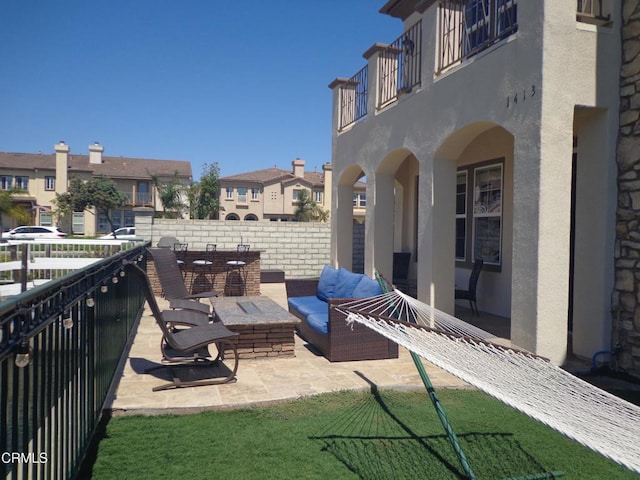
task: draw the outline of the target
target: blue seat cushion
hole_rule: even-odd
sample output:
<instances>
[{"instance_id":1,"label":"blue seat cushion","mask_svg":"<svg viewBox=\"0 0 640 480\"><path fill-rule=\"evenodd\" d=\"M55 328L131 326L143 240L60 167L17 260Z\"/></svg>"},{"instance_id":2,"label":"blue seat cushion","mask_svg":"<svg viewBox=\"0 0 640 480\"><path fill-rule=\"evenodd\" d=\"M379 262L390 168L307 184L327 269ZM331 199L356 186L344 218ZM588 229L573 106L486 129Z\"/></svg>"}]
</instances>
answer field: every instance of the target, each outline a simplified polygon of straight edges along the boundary
<instances>
[{"instance_id":1,"label":"blue seat cushion","mask_svg":"<svg viewBox=\"0 0 640 480\"><path fill-rule=\"evenodd\" d=\"M327 265L325 265L319 279L317 290L317 296L321 301L326 301L330 298L334 298L335 296L334 292L338 281L338 277L339 271Z\"/></svg>"},{"instance_id":2,"label":"blue seat cushion","mask_svg":"<svg viewBox=\"0 0 640 480\"><path fill-rule=\"evenodd\" d=\"M363 274L361 279L354 289L352 294L353 298L363 298L376 296L383 294L379 284L377 280L374 280Z\"/></svg>"},{"instance_id":3,"label":"blue seat cushion","mask_svg":"<svg viewBox=\"0 0 640 480\"><path fill-rule=\"evenodd\" d=\"M328 313L328 304L322 301L315 296L305 296L301 297L288 297L288 305L305 317L315 313Z\"/></svg>"},{"instance_id":4,"label":"blue seat cushion","mask_svg":"<svg viewBox=\"0 0 640 480\"><path fill-rule=\"evenodd\" d=\"M364 275L355 273L341 267L338 271L338 281L335 287L333 298L352 298L354 290Z\"/></svg>"},{"instance_id":5,"label":"blue seat cushion","mask_svg":"<svg viewBox=\"0 0 640 480\"><path fill-rule=\"evenodd\" d=\"M308 325L314 330L322 334L327 335L328 333L328 318L329 320L328 310L323 313L317 313L309 315L306 319Z\"/></svg>"}]
</instances>

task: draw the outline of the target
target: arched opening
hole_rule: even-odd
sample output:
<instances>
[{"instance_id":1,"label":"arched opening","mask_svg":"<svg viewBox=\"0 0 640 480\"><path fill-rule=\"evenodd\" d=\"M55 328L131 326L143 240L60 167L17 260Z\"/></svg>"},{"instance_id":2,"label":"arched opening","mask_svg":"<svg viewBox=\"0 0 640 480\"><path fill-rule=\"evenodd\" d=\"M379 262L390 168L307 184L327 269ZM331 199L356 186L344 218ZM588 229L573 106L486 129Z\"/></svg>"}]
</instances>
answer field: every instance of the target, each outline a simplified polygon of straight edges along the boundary
<instances>
[{"instance_id":1,"label":"arched opening","mask_svg":"<svg viewBox=\"0 0 640 480\"><path fill-rule=\"evenodd\" d=\"M258 219L258 217L256 215L252 214L247 214L244 219L244 220L249 221L257 221Z\"/></svg>"},{"instance_id":2,"label":"arched opening","mask_svg":"<svg viewBox=\"0 0 640 480\"><path fill-rule=\"evenodd\" d=\"M236 221L240 220L239 216L238 215L234 213L231 213L226 215L225 220L231 220Z\"/></svg>"},{"instance_id":3,"label":"arched opening","mask_svg":"<svg viewBox=\"0 0 640 480\"><path fill-rule=\"evenodd\" d=\"M416 295L418 248L418 230L419 162L413 153L406 149L399 149L386 156L377 169L373 188L375 192L372 235L374 246L372 253L371 266L388 278L393 278L393 282L401 289L412 295Z\"/></svg>"},{"instance_id":4,"label":"arched opening","mask_svg":"<svg viewBox=\"0 0 640 480\"><path fill-rule=\"evenodd\" d=\"M512 134L500 126L489 122L478 122L466 126L449 136L436 153L434 164L433 189L433 226L431 230L432 260L430 294L438 308L451 312L456 308L464 316L468 313L463 310L469 307L468 300L454 300L455 288L468 290L471 271L475 260L480 258L485 262L477 286L476 302L479 310L507 318L511 316L511 301L513 226L513 174L514 138Z\"/></svg>"},{"instance_id":5,"label":"arched opening","mask_svg":"<svg viewBox=\"0 0 640 480\"><path fill-rule=\"evenodd\" d=\"M364 239L364 220L366 216L367 205L366 201L367 195L367 185L362 180L365 174L359 166L351 166L344 170L340 175L337 182L337 194L335 198L335 205L333 221L333 230L340 233L334 234L335 242L331 243L335 250L335 258L338 265L353 271L360 272L364 271L365 244Z\"/></svg>"}]
</instances>

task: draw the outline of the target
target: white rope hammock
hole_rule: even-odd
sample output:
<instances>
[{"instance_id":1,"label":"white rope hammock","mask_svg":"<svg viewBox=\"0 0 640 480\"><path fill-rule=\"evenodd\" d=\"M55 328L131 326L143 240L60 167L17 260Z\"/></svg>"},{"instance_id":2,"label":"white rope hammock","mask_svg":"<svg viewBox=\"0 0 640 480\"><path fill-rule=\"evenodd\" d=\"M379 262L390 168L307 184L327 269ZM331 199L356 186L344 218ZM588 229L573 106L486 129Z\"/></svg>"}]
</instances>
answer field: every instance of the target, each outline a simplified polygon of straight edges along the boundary
<instances>
[{"instance_id":1,"label":"white rope hammock","mask_svg":"<svg viewBox=\"0 0 640 480\"><path fill-rule=\"evenodd\" d=\"M486 393L591 449L640 474L640 408L575 377L544 359L523 350L488 342L493 335L395 290L382 295L341 304L338 309L347 315L347 321L361 323Z\"/></svg>"}]
</instances>

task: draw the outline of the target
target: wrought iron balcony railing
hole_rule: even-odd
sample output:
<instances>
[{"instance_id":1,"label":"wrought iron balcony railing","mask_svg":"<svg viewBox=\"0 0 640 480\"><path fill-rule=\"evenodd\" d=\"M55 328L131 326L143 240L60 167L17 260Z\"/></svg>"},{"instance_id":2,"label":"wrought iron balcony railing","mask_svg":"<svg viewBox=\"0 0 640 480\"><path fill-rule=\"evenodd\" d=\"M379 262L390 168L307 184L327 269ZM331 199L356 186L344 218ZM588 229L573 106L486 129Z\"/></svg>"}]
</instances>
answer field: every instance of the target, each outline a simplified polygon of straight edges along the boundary
<instances>
[{"instance_id":1,"label":"wrought iron balcony railing","mask_svg":"<svg viewBox=\"0 0 640 480\"><path fill-rule=\"evenodd\" d=\"M422 35L421 22L418 22L405 32L391 44L379 49L375 73L378 87L377 92L376 108L382 108L396 101L400 94L409 92L415 87L421 84L421 55ZM339 84L339 106L338 129L341 130L353 124L367 115L369 96L369 68L365 66L353 76L347 80L341 80Z\"/></svg>"},{"instance_id":2,"label":"wrought iron balcony railing","mask_svg":"<svg viewBox=\"0 0 640 480\"><path fill-rule=\"evenodd\" d=\"M517 0L440 0L438 8L438 59L437 72L439 73L466 60L515 33L518 29L517 6Z\"/></svg>"},{"instance_id":3,"label":"wrought iron balcony railing","mask_svg":"<svg viewBox=\"0 0 640 480\"><path fill-rule=\"evenodd\" d=\"M368 89L368 67L365 66L340 87L340 109L339 128L343 129L364 117L367 113Z\"/></svg>"},{"instance_id":4,"label":"wrought iron balcony railing","mask_svg":"<svg viewBox=\"0 0 640 480\"><path fill-rule=\"evenodd\" d=\"M405 32L382 52L379 59L378 72L379 87L377 107L381 108L397 100L399 94L410 92L413 88L421 84L421 57L422 31L420 21Z\"/></svg>"}]
</instances>

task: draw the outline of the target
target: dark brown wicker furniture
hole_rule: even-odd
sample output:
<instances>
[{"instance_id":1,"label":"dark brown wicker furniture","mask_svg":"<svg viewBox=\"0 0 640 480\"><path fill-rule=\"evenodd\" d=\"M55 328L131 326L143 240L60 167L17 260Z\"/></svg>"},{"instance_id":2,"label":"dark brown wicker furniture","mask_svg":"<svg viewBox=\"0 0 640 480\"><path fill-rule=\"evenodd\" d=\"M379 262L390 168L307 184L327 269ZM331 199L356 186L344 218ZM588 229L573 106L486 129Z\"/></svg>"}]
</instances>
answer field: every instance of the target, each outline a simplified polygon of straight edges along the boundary
<instances>
[{"instance_id":1,"label":"dark brown wicker furniture","mask_svg":"<svg viewBox=\"0 0 640 480\"><path fill-rule=\"evenodd\" d=\"M157 276L161 285L164 297L169 300L172 308L191 308L187 305L194 302L199 299L215 297L219 295L218 291L201 292L194 294L190 294L185 285L183 276L177 263L175 255L172 250L165 248L148 248L147 250L154 262ZM192 309L196 310L200 310L201 306L194 305Z\"/></svg>"},{"instance_id":2,"label":"dark brown wicker furniture","mask_svg":"<svg viewBox=\"0 0 640 480\"><path fill-rule=\"evenodd\" d=\"M366 360L398 358L398 345L372 330L360 324L347 325L345 315L331 307L353 300L352 298L346 299L333 298L328 300L329 317L328 334L326 335L319 333L308 325L305 318L294 309L288 308L292 314L300 318L301 322L297 327L299 334L322 353L329 361L334 362ZM287 297L298 297L316 295L319 279L285 279Z\"/></svg>"}]
</instances>

